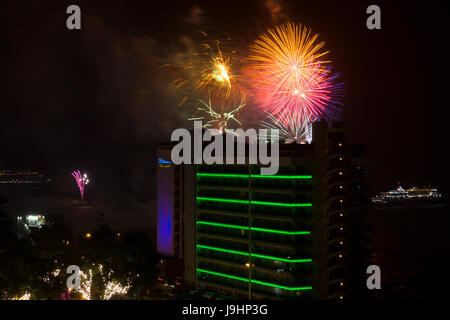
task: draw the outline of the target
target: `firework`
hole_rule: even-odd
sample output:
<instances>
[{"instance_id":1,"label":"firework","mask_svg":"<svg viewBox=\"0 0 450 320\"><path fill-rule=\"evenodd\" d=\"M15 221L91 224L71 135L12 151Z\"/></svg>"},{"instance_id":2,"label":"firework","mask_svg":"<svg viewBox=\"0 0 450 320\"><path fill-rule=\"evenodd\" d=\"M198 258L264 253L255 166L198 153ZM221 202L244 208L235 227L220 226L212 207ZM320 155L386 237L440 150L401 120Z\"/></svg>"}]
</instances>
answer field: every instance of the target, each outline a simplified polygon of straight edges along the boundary
<instances>
[{"instance_id":1,"label":"firework","mask_svg":"<svg viewBox=\"0 0 450 320\"><path fill-rule=\"evenodd\" d=\"M333 74L328 61L322 59L328 52L322 50L325 42L317 42L318 34L312 34L310 29L290 23L276 27L263 35L251 46L251 54L249 59L252 63L250 67L254 70L257 78L253 85L256 93L256 101L261 109L270 114L270 121L275 128L283 128L287 135L298 139L307 135L309 126L312 122L320 119L333 120L339 119L341 112L339 99L343 96L343 84L337 82L338 75Z\"/></svg>"},{"instance_id":2,"label":"firework","mask_svg":"<svg viewBox=\"0 0 450 320\"><path fill-rule=\"evenodd\" d=\"M230 58L224 58L224 57L220 48L220 43L217 39L212 46L206 43L201 44L207 50L202 55L207 56L206 61L201 68L197 76L198 76L196 89L214 88L217 95L223 95L228 98L232 88L231 81L232 76L230 73L231 63Z\"/></svg>"},{"instance_id":3,"label":"firework","mask_svg":"<svg viewBox=\"0 0 450 320\"><path fill-rule=\"evenodd\" d=\"M77 185L79 189L82 201L84 200L84 196L85 186L86 185L89 183L89 178L88 180L87 174L82 175L80 172L81 171L74 171L73 170L72 175L76 181Z\"/></svg>"},{"instance_id":4,"label":"firework","mask_svg":"<svg viewBox=\"0 0 450 320\"><path fill-rule=\"evenodd\" d=\"M81 286L79 290L78 290L82 295L82 299L85 300L90 300L91 296L91 291L93 275L92 269L89 269L88 273L87 274L82 271L80 271L80 275L81 281L80 280Z\"/></svg>"},{"instance_id":5,"label":"firework","mask_svg":"<svg viewBox=\"0 0 450 320\"><path fill-rule=\"evenodd\" d=\"M184 91L189 94L184 96L178 106L189 105L192 109L191 117L187 120L202 120L207 119L203 127L214 129L221 133L226 131L227 127L230 122L234 122L241 123L238 121L239 111L245 106L246 96L246 90L236 70L238 69L238 59L236 53L229 45L223 46L219 40L210 41L206 33L202 32L205 39L200 43L199 50L193 54L189 55L187 63L181 66L171 66L173 71L179 72L178 78L171 83L176 88Z\"/></svg>"},{"instance_id":6,"label":"firework","mask_svg":"<svg viewBox=\"0 0 450 320\"><path fill-rule=\"evenodd\" d=\"M116 281L109 281L105 286L105 291L103 296L103 300L109 300L115 295L124 295L128 292L132 285L128 284L123 285Z\"/></svg>"},{"instance_id":7,"label":"firework","mask_svg":"<svg viewBox=\"0 0 450 320\"><path fill-rule=\"evenodd\" d=\"M233 121L239 124L241 124L237 117L240 110L246 105L245 96L241 97L233 94L233 99L230 98L226 99L219 99L217 103L221 107L217 107L215 103L211 100L211 96L210 94L207 102L199 98L201 105L194 114L189 120L202 120L207 119L207 122L203 126L206 128L215 129L218 133L222 133L226 131L228 126L229 122ZM195 115L200 114L200 117Z\"/></svg>"},{"instance_id":8,"label":"firework","mask_svg":"<svg viewBox=\"0 0 450 320\"><path fill-rule=\"evenodd\" d=\"M288 125L282 124L281 122L277 122L277 119L269 113L266 113L266 118L260 123L263 127L270 130L274 129L278 130L279 134L279 138L287 143L298 142L304 142L311 143L312 131L312 124L305 119L292 118L288 123ZM260 135L258 138L263 141L267 142L271 140L269 133L266 135Z\"/></svg>"},{"instance_id":9,"label":"firework","mask_svg":"<svg viewBox=\"0 0 450 320\"><path fill-rule=\"evenodd\" d=\"M182 106L188 101L197 102L199 98L203 98L209 94L226 99L233 93L233 90L242 90L242 86L238 83L240 78L236 72L232 71L237 68L235 65L238 59L235 50L231 49L228 44L224 49L219 40L210 40L206 34L202 32L204 39L200 43L199 48L195 53L187 55L187 62L173 65L169 64L164 65L164 67L170 67L172 71L178 74L176 80L172 81L171 85L178 89L183 89L189 94L184 96L178 106Z\"/></svg>"},{"instance_id":10,"label":"firework","mask_svg":"<svg viewBox=\"0 0 450 320\"><path fill-rule=\"evenodd\" d=\"M100 275L101 280L104 286L103 294L101 298L103 300L109 300L115 295L123 295L127 293L131 287L131 277L121 282L125 282L124 284L116 280L112 279L113 272L109 270L108 274L101 263L97 265L94 263L92 268L89 269L87 273L80 271L81 281L81 285L80 289L73 289L80 292L83 300L91 300L91 292L93 285L93 275L96 274Z\"/></svg>"}]
</instances>

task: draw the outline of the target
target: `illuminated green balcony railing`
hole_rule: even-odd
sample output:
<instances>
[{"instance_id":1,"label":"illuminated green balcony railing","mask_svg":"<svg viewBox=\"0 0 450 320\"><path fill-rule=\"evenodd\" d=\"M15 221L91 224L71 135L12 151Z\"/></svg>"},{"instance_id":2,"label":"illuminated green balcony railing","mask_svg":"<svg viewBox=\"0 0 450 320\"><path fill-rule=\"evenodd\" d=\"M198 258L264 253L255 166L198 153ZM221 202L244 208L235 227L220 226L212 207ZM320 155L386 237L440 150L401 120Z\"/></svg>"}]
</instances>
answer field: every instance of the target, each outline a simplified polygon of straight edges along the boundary
<instances>
[{"instance_id":1,"label":"illuminated green balcony railing","mask_svg":"<svg viewBox=\"0 0 450 320\"><path fill-rule=\"evenodd\" d=\"M252 283L260 284L261 285L273 287L291 291L310 290L313 288L311 286L297 287L289 287L270 283L252 279L251 282ZM249 279L247 278L240 277L213 271L197 268L197 272L200 272L214 275L223 277L242 281L247 282L249 282Z\"/></svg>"},{"instance_id":2,"label":"illuminated green balcony railing","mask_svg":"<svg viewBox=\"0 0 450 320\"><path fill-rule=\"evenodd\" d=\"M292 263L301 263L312 262L312 259L289 259L270 256L253 253L252 252L251 256L257 258L267 259L271 260L287 262ZM248 252L234 250L226 249L198 244L196 248L200 248L212 250L220 252L224 252L229 253L240 255L249 256Z\"/></svg>"},{"instance_id":3,"label":"illuminated green balcony railing","mask_svg":"<svg viewBox=\"0 0 450 320\"><path fill-rule=\"evenodd\" d=\"M251 204L262 205L270 206L291 207L311 207L313 203L285 203L273 202L257 201L253 201L252 199ZM245 204L249 204L248 200L227 199L221 198L201 197L197 196L197 200L211 201L214 202L234 203Z\"/></svg>"},{"instance_id":4,"label":"illuminated green balcony railing","mask_svg":"<svg viewBox=\"0 0 450 320\"><path fill-rule=\"evenodd\" d=\"M250 228L252 231L265 232L282 234L291 235L308 235L312 232L308 231L288 231L271 229L255 227ZM243 226L228 224L219 223L203 221L197 221L197 224L215 226L219 227L249 230L249 226Z\"/></svg>"},{"instance_id":5,"label":"illuminated green balcony railing","mask_svg":"<svg viewBox=\"0 0 450 320\"><path fill-rule=\"evenodd\" d=\"M312 179L312 175L264 175L252 174L251 176L252 178L265 179ZM197 173L197 176L204 177L230 178L241 178L248 179L250 175L246 174L230 174L208 173Z\"/></svg>"}]
</instances>

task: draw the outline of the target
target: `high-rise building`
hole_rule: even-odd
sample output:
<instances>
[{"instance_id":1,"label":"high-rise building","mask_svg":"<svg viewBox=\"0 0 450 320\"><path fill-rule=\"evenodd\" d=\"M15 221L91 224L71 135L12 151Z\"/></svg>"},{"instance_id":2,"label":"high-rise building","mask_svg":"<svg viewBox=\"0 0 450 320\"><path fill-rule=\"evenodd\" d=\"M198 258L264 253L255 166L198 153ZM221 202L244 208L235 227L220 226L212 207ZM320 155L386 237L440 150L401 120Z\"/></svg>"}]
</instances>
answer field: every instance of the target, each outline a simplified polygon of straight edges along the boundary
<instances>
[{"instance_id":1,"label":"high-rise building","mask_svg":"<svg viewBox=\"0 0 450 320\"><path fill-rule=\"evenodd\" d=\"M193 279L190 284L195 285L195 219L195 165L174 165L171 161L171 155L172 143L165 143L160 146L157 154L158 158L157 165L157 222L157 252L164 256L165 258L162 264L162 270L168 280L174 280L181 277L188 279ZM179 270L180 263L185 267Z\"/></svg>"},{"instance_id":2,"label":"high-rise building","mask_svg":"<svg viewBox=\"0 0 450 320\"><path fill-rule=\"evenodd\" d=\"M326 123L320 122L313 125L313 140L311 144L280 144L279 172L274 176L260 175L260 165L192 165L160 167L158 175L158 248L160 252L184 260L184 282L223 294L241 297L291 299L345 299L351 295L356 273L364 273L360 264L362 251L359 230L360 203L365 200L363 180L365 169L361 162L365 153L363 146L346 144L346 130L341 122L330 128ZM160 161L166 162L170 153L170 145L163 145L160 151Z\"/></svg>"}]
</instances>

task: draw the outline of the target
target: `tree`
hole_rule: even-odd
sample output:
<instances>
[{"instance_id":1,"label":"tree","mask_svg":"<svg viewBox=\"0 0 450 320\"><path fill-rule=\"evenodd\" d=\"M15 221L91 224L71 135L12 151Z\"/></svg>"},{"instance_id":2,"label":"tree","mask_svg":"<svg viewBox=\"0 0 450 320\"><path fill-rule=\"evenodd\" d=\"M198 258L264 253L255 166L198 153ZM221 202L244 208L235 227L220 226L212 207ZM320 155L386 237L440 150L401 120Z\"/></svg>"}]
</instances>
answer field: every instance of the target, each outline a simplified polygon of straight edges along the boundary
<instances>
[{"instance_id":1,"label":"tree","mask_svg":"<svg viewBox=\"0 0 450 320\"><path fill-rule=\"evenodd\" d=\"M30 251L30 245L24 240L18 240L16 233L17 226L15 223L7 214L5 209L8 201L4 196L0 195L0 261L3 261L0 265L0 299L10 299L16 296L21 296L29 290L30 272L31 274L32 269L27 258Z\"/></svg>"}]
</instances>

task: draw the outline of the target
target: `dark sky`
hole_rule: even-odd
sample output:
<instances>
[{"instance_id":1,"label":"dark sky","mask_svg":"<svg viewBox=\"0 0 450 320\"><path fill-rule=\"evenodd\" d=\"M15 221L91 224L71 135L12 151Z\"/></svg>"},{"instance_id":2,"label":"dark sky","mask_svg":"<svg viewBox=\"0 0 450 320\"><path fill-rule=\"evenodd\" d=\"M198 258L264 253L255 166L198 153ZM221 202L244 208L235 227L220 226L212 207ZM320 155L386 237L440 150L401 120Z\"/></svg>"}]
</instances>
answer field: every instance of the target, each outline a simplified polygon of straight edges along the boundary
<instances>
[{"instance_id":1,"label":"dark sky","mask_svg":"<svg viewBox=\"0 0 450 320\"><path fill-rule=\"evenodd\" d=\"M60 181L73 187L69 171L78 168L88 171L93 178L98 194L101 189L104 199L115 198L119 193L123 202L132 201L146 207L154 196L155 149L159 142L169 139L172 128L191 126L176 106L180 99L168 85L173 78L160 66L186 56L186 42L194 41L200 29L217 38L230 36L239 51L245 53L250 43L269 27L289 21L305 24L319 34L330 53L334 69L340 73L346 89L344 119L349 127L351 142L367 144L369 148L374 192L392 188L400 181L406 186L430 182L448 191L448 159L445 155L447 145L444 137L448 103L443 81L447 66L445 48L444 11L439 2L428 1L420 6L407 1L286 1L159 1L39 1L5 0L0 5L0 31L2 47L0 54L0 167L39 167L54 176L65 176ZM69 31L66 27L66 7L71 4L80 5L82 12L82 31ZM373 31L366 29L366 6L376 3L382 8L382 29Z\"/></svg>"}]
</instances>

